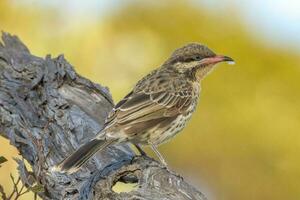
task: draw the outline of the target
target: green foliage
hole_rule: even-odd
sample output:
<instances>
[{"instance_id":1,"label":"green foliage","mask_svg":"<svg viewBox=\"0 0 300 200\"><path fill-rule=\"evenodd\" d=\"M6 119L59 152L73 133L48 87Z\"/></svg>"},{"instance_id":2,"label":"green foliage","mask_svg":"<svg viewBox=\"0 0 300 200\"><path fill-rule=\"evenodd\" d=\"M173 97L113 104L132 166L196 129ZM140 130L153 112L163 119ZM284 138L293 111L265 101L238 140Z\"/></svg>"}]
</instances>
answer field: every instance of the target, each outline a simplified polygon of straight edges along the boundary
<instances>
[{"instance_id":1,"label":"green foliage","mask_svg":"<svg viewBox=\"0 0 300 200\"><path fill-rule=\"evenodd\" d=\"M7 159L5 157L1 156L0 157L0 166L1 168L1 164L5 163L6 161L7 163Z\"/></svg>"},{"instance_id":2,"label":"green foliage","mask_svg":"<svg viewBox=\"0 0 300 200\"><path fill-rule=\"evenodd\" d=\"M43 186L39 184L36 185L31 187L30 186L30 190L35 193L44 192L45 191Z\"/></svg>"}]
</instances>

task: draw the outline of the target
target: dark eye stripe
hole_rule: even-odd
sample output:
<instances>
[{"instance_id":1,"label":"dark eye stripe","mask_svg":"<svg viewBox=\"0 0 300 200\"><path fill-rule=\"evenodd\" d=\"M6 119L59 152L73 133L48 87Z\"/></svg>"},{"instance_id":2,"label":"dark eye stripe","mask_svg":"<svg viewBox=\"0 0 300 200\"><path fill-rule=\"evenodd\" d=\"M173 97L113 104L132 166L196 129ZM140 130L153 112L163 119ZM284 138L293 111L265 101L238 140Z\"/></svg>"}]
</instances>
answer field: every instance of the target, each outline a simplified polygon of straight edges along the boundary
<instances>
[{"instance_id":1,"label":"dark eye stripe","mask_svg":"<svg viewBox=\"0 0 300 200\"><path fill-rule=\"evenodd\" d=\"M171 60L170 64L174 64L175 63L180 62L184 63L183 62L187 63L188 62L195 61L199 60L198 61L206 57L203 56L197 55L194 56L192 56L184 58L183 56L181 57L176 57L176 58Z\"/></svg>"},{"instance_id":2,"label":"dark eye stripe","mask_svg":"<svg viewBox=\"0 0 300 200\"><path fill-rule=\"evenodd\" d=\"M199 56L194 56L192 57L191 57L184 59L184 62L188 62L195 61L203 59L203 57Z\"/></svg>"}]
</instances>

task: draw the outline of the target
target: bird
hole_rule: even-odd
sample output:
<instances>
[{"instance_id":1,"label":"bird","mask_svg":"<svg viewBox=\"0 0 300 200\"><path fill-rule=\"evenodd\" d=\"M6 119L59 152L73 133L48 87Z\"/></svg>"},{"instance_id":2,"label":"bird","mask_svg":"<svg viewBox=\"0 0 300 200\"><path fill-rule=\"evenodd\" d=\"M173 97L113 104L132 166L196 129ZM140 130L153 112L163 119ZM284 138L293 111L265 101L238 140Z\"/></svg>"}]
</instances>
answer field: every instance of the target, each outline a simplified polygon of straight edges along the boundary
<instances>
[{"instance_id":1,"label":"bird","mask_svg":"<svg viewBox=\"0 0 300 200\"><path fill-rule=\"evenodd\" d=\"M163 165L168 166L165 160L158 150L159 145L166 142L172 138L183 129L195 111L198 103L201 89L201 81L213 70L217 63L223 62L234 63L233 59L227 56L216 54L205 45L197 43L190 43L175 50L167 60L159 67L151 72L141 79L125 97L115 105L105 121L104 128L92 139L77 149L77 150L55 167L56 171L71 173L75 172L93 156L97 152L101 151L111 145L128 142L133 144L144 154L141 146L149 145L155 153Z\"/></svg>"}]
</instances>

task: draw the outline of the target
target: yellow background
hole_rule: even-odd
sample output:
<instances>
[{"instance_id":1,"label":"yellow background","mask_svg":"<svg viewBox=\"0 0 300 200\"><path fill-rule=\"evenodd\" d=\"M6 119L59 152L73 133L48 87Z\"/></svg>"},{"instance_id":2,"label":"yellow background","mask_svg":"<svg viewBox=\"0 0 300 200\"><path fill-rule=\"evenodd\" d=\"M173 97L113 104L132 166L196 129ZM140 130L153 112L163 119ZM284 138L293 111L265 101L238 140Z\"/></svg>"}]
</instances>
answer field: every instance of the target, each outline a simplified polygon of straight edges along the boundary
<instances>
[{"instance_id":1,"label":"yellow background","mask_svg":"<svg viewBox=\"0 0 300 200\"><path fill-rule=\"evenodd\" d=\"M64 14L54 9L37 7L33 4L18 4L17 1L0 0L0 29L18 35L34 54L43 57L50 52L54 56L64 53L67 59L79 73L93 81L109 87L116 103L134 86L136 81L163 62L174 49L190 42L202 42L218 53L228 55L236 60L236 66L221 65L202 82L201 101L195 114L184 131L171 141L160 148L170 167L176 171L201 190L211 200L280 200L284 199L295 200L300 199L300 91L300 53L295 49L273 44L267 37L261 37L259 30L255 30L246 23L235 8L230 6L224 11L214 12L184 1L167 1L161 4L145 3L125 4L102 17L89 23L75 17L72 24L64 20ZM11 158L17 156L17 150L8 144L7 140L0 138L0 154L9 159L0 169L0 182L8 193L12 187L8 173L16 174L16 164ZM32 199L32 194L23 197L23 199Z\"/></svg>"}]
</instances>

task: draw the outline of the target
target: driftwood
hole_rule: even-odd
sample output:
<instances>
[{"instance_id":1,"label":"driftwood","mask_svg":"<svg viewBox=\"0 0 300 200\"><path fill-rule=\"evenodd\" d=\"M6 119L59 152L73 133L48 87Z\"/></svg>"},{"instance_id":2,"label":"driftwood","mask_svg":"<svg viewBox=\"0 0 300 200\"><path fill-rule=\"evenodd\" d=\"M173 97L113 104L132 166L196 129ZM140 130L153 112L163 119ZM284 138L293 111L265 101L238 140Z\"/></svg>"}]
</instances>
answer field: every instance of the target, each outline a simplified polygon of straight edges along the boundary
<instances>
[{"instance_id":1,"label":"driftwood","mask_svg":"<svg viewBox=\"0 0 300 200\"><path fill-rule=\"evenodd\" d=\"M15 36L3 32L2 37L3 43L0 43L0 135L10 140L11 144L17 148L22 156L32 166L32 171L26 169L23 160L17 160L21 180L26 187L34 187L39 197L43 199L174 199L195 199L202 200L206 199L203 194L186 182L178 175L168 170L156 161L146 156L135 155L134 151L126 144L110 147L104 152L99 153L77 172L73 174L67 174L50 171L51 167L58 163L99 131L103 126L105 118L114 105L108 89L98 84L93 83L77 74L69 63L61 56L52 59L49 55L44 59L31 55L27 47ZM117 182L132 183L136 184L131 191L118 193L112 189Z\"/></svg>"}]
</instances>

